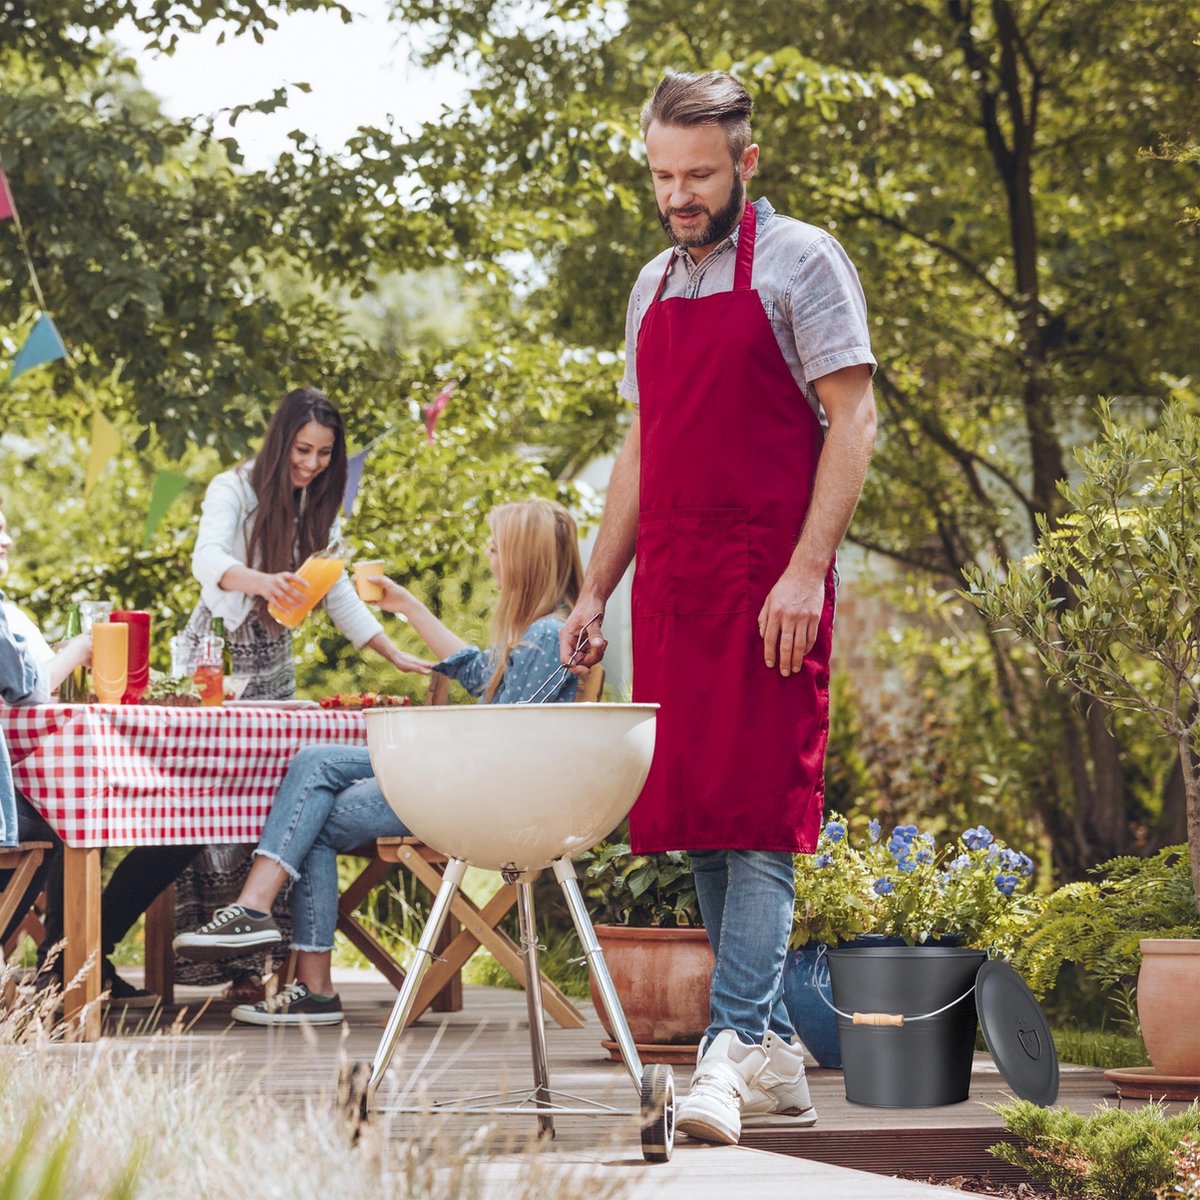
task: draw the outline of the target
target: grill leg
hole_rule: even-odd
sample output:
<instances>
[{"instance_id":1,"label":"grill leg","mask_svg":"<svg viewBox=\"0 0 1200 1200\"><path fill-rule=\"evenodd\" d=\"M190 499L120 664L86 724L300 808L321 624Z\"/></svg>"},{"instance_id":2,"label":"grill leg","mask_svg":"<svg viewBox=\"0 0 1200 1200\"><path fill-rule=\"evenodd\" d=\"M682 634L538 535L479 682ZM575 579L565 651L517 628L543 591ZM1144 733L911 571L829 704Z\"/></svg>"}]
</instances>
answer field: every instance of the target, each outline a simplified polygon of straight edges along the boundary
<instances>
[{"instance_id":1,"label":"grill leg","mask_svg":"<svg viewBox=\"0 0 1200 1200\"><path fill-rule=\"evenodd\" d=\"M435 953L435 946L449 915L451 905L464 877L468 864L463 859L450 859L445 867L443 878L401 989L394 1004L371 1066L371 1075L366 1089L364 1117L374 1106L376 1093L389 1064L397 1041L405 1026L414 1004L421 983Z\"/></svg>"},{"instance_id":2,"label":"grill leg","mask_svg":"<svg viewBox=\"0 0 1200 1200\"><path fill-rule=\"evenodd\" d=\"M521 953L524 964L525 984L535 1089L535 1102L539 1110L550 1107L549 1075L538 954L538 937L535 918L532 881L518 880L517 885L517 901L521 941ZM549 1112L538 1111L539 1134L554 1137L553 1119Z\"/></svg>"},{"instance_id":3,"label":"grill leg","mask_svg":"<svg viewBox=\"0 0 1200 1200\"><path fill-rule=\"evenodd\" d=\"M585 953L592 976L600 992L602 1001L625 1064L640 1095L642 1087L643 1067L600 946L588 915L572 862L564 857L553 861L553 869L566 899L571 916Z\"/></svg>"}]
</instances>

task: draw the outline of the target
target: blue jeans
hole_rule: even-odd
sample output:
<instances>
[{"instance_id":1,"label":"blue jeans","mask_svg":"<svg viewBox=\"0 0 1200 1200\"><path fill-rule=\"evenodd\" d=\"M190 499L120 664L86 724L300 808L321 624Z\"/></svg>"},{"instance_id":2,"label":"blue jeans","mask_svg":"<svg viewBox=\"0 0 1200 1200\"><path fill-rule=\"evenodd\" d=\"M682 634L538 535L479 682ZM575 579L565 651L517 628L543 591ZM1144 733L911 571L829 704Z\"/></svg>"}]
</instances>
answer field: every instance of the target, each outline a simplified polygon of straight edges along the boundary
<instances>
[{"instance_id":1,"label":"blue jeans","mask_svg":"<svg viewBox=\"0 0 1200 1200\"><path fill-rule=\"evenodd\" d=\"M716 960L710 994L710 1024L704 1037L708 1042L724 1029L732 1029L745 1044L760 1044L769 1030L788 1041L795 1035L783 1003L783 974L793 917L794 875L792 855L785 852L742 850L689 852L700 910Z\"/></svg>"},{"instance_id":2,"label":"blue jeans","mask_svg":"<svg viewBox=\"0 0 1200 1200\"><path fill-rule=\"evenodd\" d=\"M294 950L322 952L333 949L339 894L336 856L372 843L376 837L408 836L409 832L387 804L372 772L366 748L316 745L302 748L292 760L276 794L255 853L276 861L295 882L292 897Z\"/></svg>"}]
</instances>

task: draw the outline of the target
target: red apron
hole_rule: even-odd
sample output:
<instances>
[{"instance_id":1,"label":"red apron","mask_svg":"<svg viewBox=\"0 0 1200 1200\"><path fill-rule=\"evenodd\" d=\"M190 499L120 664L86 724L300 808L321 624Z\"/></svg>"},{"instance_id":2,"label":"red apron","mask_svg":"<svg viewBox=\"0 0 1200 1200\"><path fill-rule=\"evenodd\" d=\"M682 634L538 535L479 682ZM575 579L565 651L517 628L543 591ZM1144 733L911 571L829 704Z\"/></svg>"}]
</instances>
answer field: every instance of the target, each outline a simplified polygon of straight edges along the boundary
<instances>
[{"instance_id":1,"label":"red apron","mask_svg":"<svg viewBox=\"0 0 1200 1200\"><path fill-rule=\"evenodd\" d=\"M641 435L640 504L632 600L635 701L660 703L652 772L630 816L634 852L718 849L813 851L822 817L834 589L832 564L825 582L825 603L815 644L798 672L786 678L765 666L757 619L763 603L789 562L805 519L823 441L822 427L787 366L751 277L757 220L749 202L740 229L732 291L699 298L658 299L676 257L672 256L639 331L637 353Z\"/></svg>"}]
</instances>

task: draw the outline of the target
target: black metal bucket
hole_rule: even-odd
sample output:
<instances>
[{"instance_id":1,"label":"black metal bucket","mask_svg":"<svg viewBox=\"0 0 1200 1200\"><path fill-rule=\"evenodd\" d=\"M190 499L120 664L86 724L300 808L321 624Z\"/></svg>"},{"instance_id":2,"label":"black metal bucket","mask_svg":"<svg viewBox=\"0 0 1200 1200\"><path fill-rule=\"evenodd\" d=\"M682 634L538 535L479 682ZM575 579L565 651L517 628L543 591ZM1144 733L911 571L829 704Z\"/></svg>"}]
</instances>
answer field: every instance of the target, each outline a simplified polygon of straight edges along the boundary
<instances>
[{"instance_id":1,"label":"black metal bucket","mask_svg":"<svg viewBox=\"0 0 1200 1200\"><path fill-rule=\"evenodd\" d=\"M881 1107L932 1107L962 1102L968 1099L977 1023L974 993L975 975L988 956L981 951L941 946L896 947L829 951L830 974L843 1060L846 1098L852 1103Z\"/></svg>"}]
</instances>

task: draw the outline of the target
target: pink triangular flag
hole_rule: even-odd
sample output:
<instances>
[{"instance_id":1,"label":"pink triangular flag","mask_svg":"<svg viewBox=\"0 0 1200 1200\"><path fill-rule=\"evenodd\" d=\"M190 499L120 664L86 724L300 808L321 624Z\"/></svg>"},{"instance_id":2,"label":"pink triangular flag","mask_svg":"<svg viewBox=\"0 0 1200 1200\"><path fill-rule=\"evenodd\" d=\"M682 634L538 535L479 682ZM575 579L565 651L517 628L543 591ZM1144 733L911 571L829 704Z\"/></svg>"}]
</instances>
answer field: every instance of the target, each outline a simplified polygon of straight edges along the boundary
<instances>
[{"instance_id":1,"label":"pink triangular flag","mask_svg":"<svg viewBox=\"0 0 1200 1200\"><path fill-rule=\"evenodd\" d=\"M431 404L423 408L423 412L427 435L427 441L432 444L435 439L435 428L438 421L456 387L456 382L451 382L441 391Z\"/></svg>"},{"instance_id":2,"label":"pink triangular flag","mask_svg":"<svg viewBox=\"0 0 1200 1200\"><path fill-rule=\"evenodd\" d=\"M0 168L0 220L12 219L15 214L15 209L5 172Z\"/></svg>"}]
</instances>

